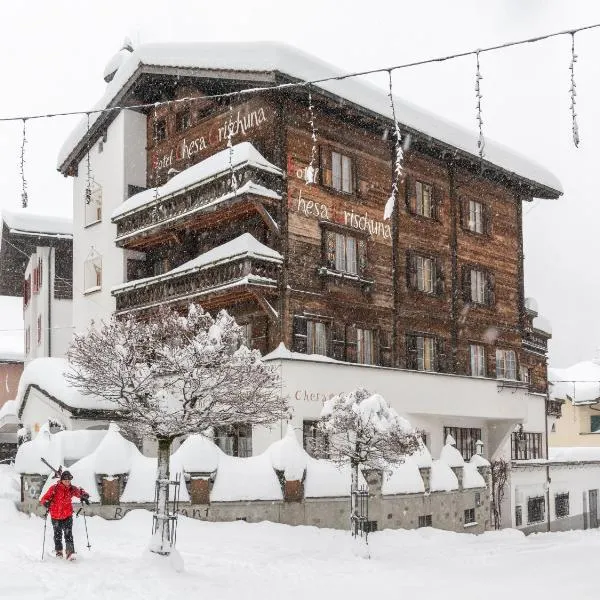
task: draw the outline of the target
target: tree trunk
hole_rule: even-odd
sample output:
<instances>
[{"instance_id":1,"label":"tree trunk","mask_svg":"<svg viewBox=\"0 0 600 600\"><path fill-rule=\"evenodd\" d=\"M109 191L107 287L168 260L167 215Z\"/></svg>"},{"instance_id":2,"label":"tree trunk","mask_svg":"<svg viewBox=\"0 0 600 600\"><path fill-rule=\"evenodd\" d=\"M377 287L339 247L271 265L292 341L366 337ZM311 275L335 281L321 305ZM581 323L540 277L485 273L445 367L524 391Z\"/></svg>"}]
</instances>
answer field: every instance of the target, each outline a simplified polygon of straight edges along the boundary
<instances>
[{"instance_id":1,"label":"tree trunk","mask_svg":"<svg viewBox=\"0 0 600 600\"><path fill-rule=\"evenodd\" d=\"M357 535L356 526L356 522L354 518L357 514L358 508L357 502L358 498L356 493L358 492L358 475L359 463L357 462L351 461L351 517L350 522L351 528L351 532L353 535Z\"/></svg>"},{"instance_id":2,"label":"tree trunk","mask_svg":"<svg viewBox=\"0 0 600 600\"><path fill-rule=\"evenodd\" d=\"M172 443L172 438L158 438L158 444L157 467L157 482L158 488L157 501L156 528L151 546L151 550L159 554L166 555L170 554L172 545L170 524L168 512L168 493L169 487L168 483L170 474L169 470L170 458L170 450Z\"/></svg>"}]
</instances>

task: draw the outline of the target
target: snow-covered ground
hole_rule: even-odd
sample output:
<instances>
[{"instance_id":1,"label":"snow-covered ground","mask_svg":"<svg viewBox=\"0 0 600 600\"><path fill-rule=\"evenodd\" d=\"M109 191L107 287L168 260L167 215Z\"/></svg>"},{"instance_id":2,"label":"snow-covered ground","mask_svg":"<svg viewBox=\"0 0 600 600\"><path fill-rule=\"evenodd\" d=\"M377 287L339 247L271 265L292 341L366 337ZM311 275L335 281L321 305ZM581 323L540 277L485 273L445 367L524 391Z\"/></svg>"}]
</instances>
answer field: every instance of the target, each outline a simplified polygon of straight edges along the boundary
<instances>
[{"instance_id":1,"label":"snow-covered ground","mask_svg":"<svg viewBox=\"0 0 600 600\"><path fill-rule=\"evenodd\" d=\"M24 600L75 597L92 600L109 598L113 600L206 598L229 600L256 598L315 599L391 598L495 599L539 597L548 600L571 598L579 600L598 598L598 586L593 561L600 553L600 531L583 531L525 536L511 529L477 536L428 529L378 532L370 536L370 560L364 558L364 547L345 532L309 527L294 527L265 523L209 523L180 518L177 546L185 565L183 572L175 572L168 560L143 551L150 538L151 514L145 511L133 511L120 521L105 521L97 517L87 519L91 550L86 549L83 518L75 518L75 540L80 560L73 564L51 557L51 524L46 534L47 557L41 562L43 519L17 513L12 501L18 497L18 481L9 467L0 466L0 598Z\"/></svg>"}]
</instances>

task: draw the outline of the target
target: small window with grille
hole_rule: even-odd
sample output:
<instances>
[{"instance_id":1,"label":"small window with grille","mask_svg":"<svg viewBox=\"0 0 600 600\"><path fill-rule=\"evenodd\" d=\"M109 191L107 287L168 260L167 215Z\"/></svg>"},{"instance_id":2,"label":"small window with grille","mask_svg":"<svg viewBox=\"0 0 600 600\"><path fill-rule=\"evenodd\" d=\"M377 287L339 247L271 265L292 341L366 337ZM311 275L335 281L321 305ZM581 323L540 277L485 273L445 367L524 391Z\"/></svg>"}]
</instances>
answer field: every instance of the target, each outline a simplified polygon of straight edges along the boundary
<instances>
[{"instance_id":1,"label":"small window with grille","mask_svg":"<svg viewBox=\"0 0 600 600\"><path fill-rule=\"evenodd\" d=\"M476 523L475 522L475 508L472 508L464 510L464 525Z\"/></svg>"},{"instance_id":2,"label":"small window with grille","mask_svg":"<svg viewBox=\"0 0 600 600\"><path fill-rule=\"evenodd\" d=\"M556 518L563 518L569 516L569 492L565 493L555 494L555 510Z\"/></svg>"},{"instance_id":3,"label":"small window with grille","mask_svg":"<svg viewBox=\"0 0 600 600\"><path fill-rule=\"evenodd\" d=\"M418 526L419 528L424 527L431 527L432 525L432 515L430 514L428 515L422 515L418 517Z\"/></svg>"},{"instance_id":4,"label":"small window with grille","mask_svg":"<svg viewBox=\"0 0 600 600\"><path fill-rule=\"evenodd\" d=\"M545 501L543 496L536 497L528 498L528 522L529 524L541 522L544 520L545 512Z\"/></svg>"}]
</instances>

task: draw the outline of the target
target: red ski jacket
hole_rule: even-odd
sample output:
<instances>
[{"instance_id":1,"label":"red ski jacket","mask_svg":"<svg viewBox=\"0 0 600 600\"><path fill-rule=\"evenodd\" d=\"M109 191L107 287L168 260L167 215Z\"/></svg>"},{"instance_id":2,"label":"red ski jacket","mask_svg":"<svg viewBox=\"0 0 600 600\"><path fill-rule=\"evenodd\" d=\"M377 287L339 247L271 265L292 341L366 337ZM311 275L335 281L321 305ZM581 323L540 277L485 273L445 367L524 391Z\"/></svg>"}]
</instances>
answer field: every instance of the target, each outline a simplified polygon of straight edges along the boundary
<instances>
[{"instance_id":1,"label":"red ski jacket","mask_svg":"<svg viewBox=\"0 0 600 600\"><path fill-rule=\"evenodd\" d=\"M69 486L59 482L50 487L40 500L40 504L44 504L47 500L51 500L50 509L50 514L51 518L61 520L66 519L73 515L72 497L82 498L80 496L88 494L82 489L73 485Z\"/></svg>"}]
</instances>

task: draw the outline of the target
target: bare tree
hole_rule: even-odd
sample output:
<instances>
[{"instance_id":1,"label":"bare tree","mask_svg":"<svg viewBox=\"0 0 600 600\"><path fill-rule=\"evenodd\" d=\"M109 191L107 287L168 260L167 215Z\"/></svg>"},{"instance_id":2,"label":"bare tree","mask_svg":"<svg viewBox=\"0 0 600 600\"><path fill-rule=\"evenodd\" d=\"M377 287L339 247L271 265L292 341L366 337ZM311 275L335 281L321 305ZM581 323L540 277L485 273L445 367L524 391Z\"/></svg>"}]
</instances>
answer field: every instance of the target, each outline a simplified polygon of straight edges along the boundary
<instances>
[{"instance_id":1,"label":"bare tree","mask_svg":"<svg viewBox=\"0 0 600 600\"><path fill-rule=\"evenodd\" d=\"M370 393L364 389L360 388L354 391L336 396L325 402L317 428L322 434L316 444L315 454L320 457L329 459L340 465L351 465L351 525L355 522L357 515L356 497L354 493L358 490L359 470L372 469L386 471L393 465L401 464L407 456L417 451L421 446L421 438L419 433L389 405L381 395Z\"/></svg>"},{"instance_id":2,"label":"bare tree","mask_svg":"<svg viewBox=\"0 0 600 600\"><path fill-rule=\"evenodd\" d=\"M186 316L164 306L147 319L132 316L122 319L114 317L97 328L92 327L84 334L75 336L68 353L70 369L64 376L84 394L96 396L111 401L119 409L124 429L141 436L156 439L158 443L157 477L158 485L158 521L161 532L160 546L155 551L168 555L171 545L167 510L170 451L173 439L186 434L201 433L210 428L240 424L267 425L287 416L287 402L280 394L279 377L274 368L262 362L259 352L242 345L241 329L226 311L222 311L214 318L197 305L191 304Z\"/></svg>"},{"instance_id":3,"label":"bare tree","mask_svg":"<svg viewBox=\"0 0 600 600\"><path fill-rule=\"evenodd\" d=\"M491 486L492 498L491 507L492 519L495 529L500 529L502 524L502 506L510 470L509 463L503 459L499 459L491 462Z\"/></svg>"}]
</instances>

